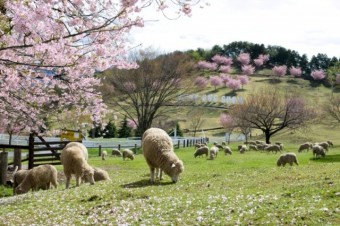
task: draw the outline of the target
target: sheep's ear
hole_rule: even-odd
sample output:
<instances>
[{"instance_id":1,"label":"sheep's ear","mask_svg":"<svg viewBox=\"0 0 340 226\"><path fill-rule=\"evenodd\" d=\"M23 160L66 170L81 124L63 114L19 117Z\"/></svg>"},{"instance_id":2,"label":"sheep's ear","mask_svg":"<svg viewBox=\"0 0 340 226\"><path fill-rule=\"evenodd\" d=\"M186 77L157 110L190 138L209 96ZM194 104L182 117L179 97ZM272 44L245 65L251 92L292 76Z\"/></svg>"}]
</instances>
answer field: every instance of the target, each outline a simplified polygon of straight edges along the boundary
<instances>
[{"instance_id":1,"label":"sheep's ear","mask_svg":"<svg viewBox=\"0 0 340 226\"><path fill-rule=\"evenodd\" d=\"M175 166L175 163L172 163L171 168L175 168L176 164Z\"/></svg>"}]
</instances>

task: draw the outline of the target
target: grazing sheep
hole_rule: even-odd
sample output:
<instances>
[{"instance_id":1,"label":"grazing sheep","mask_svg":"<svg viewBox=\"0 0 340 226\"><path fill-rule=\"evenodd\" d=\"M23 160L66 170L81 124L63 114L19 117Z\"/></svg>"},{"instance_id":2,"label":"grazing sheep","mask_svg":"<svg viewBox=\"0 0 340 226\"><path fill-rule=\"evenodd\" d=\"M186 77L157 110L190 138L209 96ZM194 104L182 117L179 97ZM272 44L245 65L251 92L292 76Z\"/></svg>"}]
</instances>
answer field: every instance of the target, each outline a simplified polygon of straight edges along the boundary
<instances>
[{"instance_id":1,"label":"grazing sheep","mask_svg":"<svg viewBox=\"0 0 340 226\"><path fill-rule=\"evenodd\" d=\"M227 145L226 142L223 141L221 144L223 145L221 146L226 146Z\"/></svg>"},{"instance_id":2,"label":"grazing sheep","mask_svg":"<svg viewBox=\"0 0 340 226\"><path fill-rule=\"evenodd\" d=\"M134 160L134 152L132 150L128 149L124 149L122 153L123 157L123 160L126 160L124 159L129 158L130 160Z\"/></svg>"},{"instance_id":3,"label":"grazing sheep","mask_svg":"<svg viewBox=\"0 0 340 226\"><path fill-rule=\"evenodd\" d=\"M87 178L85 179L91 183L89 184L94 184L94 171L92 167L87 163L86 158L84 155L84 151L82 147L78 145L72 145L68 146L69 145L65 146L61 153L60 158L64 169L64 173L66 177L66 188L69 188L72 174L74 174L76 178L76 186L79 186L81 181L82 176ZM71 142L74 143L76 142Z\"/></svg>"},{"instance_id":4,"label":"grazing sheep","mask_svg":"<svg viewBox=\"0 0 340 226\"><path fill-rule=\"evenodd\" d=\"M29 170L18 170L16 169L13 174L13 194L17 193L15 191L15 190L19 184L23 181L27 174Z\"/></svg>"},{"instance_id":5,"label":"grazing sheep","mask_svg":"<svg viewBox=\"0 0 340 226\"><path fill-rule=\"evenodd\" d=\"M279 142L274 143L277 145L279 145L281 152L284 148L284 147L283 143Z\"/></svg>"},{"instance_id":6,"label":"grazing sheep","mask_svg":"<svg viewBox=\"0 0 340 226\"><path fill-rule=\"evenodd\" d=\"M267 147L266 146L264 150L268 152L272 151L273 152L278 153L276 152L281 152L281 149L279 145L273 144L275 145L271 145Z\"/></svg>"},{"instance_id":7,"label":"grazing sheep","mask_svg":"<svg viewBox=\"0 0 340 226\"><path fill-rule=\"evenodd\" d=\"M222 145L218 144L214 145L216 147L220 150L224 150L224 147Z\"/></svg>"},{"instance_id":8,"label":"grazing sheep","mask_svg":"<svg viewBox=\"0 0 340 226\"><path fill-rule=\"evenodd\" d=\"M116 156L121 157L122 155L122 153L117 149L112 149L111 155L114 156Z\"/></svg>"},{"instance_id":9,"label":"grazing sheep","mask_svg":"<svg viewBox=\"0 0 340 226\"><path fill-rule=\"evenodd\" d=\"M325 157L326 153L324 148L320 145L314 145L312 148L313 152L313 156L315 156L315 158L320 157L320 156Z\"/></svg>"},{"instance_id":10,"label":"grazing sheep","mask_svg":"<svg viewBox=\"0 0 340 226\"><path fill-rule=\"evenodd\" d=\"M247 141L243 143L246 145L254 145L258 144L254 141Z\"/></svg>"},{"instance_id":11,"label":"grazing sheep","mask_svg":"<svg viewBox=\"0 0 340 226\"><path fill-rule=\"evenodd\" d=\"M330 145L328 146L333 147L333 142L328 140L329 141L325 141Z\"/></svg>"},{"instance_id":12,"label":"grazing sheep","mask_svg":"<svg viewBox=\"0 0 340 226\"><path fill-rule=\"evenodd\" d=\"M212 146L210 149L210 159L215 159L217 157L219 150L219 148L215 146Z\"/></svg>"},{"instance_id":13,"label":"grazing sheep","mask_svg":"<svg viewBox=\"0 0 340 226\"><path fill-rule=\"evenodd\" d=\"M228 154L232 155L232 151L230 147L229 146L225 146L224 148L224 152L226 156Z\"/></svg>"},{"instance_id":14,"label":"grazing sheep","mask_svg":"<svg viewBox=\"0 0 340 226\"><path fill-rule=\"evenodd\" d=\"M150 128L144 132L142 139L143 154L148 165L150 169L150 179L151 183L155 183L155 169L159 171L160 178L163 170L167 175L171 177L172 182L177 182L179 178L180 173L184 172L184 166L182 161L178 158L173 149L173 145L172 140L167 133L163 130L159 128Z\"/></svg>"},{"instance_id":15,"label":"grazing sheep","mask_svg":"<svg viewBox=\"0 0 340 226\"><path fill-rule=\"evenodd\" d=\"M329 145L327 142L320 142L322 143L318 143L314 144L317 145L322 146L325 150L327 153Z\"/></svg>"},{"instance_id":16,"label":"grazing sheep","mask_svg":"<svg viewBox=\"0 0 340 226\"><path fill-rule=\"evenodd\" d=\"M81 149L86 161L88 160L88 151L86 147L86 146L79 142L71 142L67 144L64 148L65 149L69 148L73 146L74 146Z\"/></svg>"},{"instance_id":17,"label":"grazing sheep","mask_svg":"<svg viewBox=\"0 0 340 226\"><path fill-rule=\"evenodd\" d=\"M298 152L302 152L303 150L307 150L307 153L311 147L312 149L313 144L312 146L312 143L308 142L301 144L298 150Z\"/></svg>"},{"instance_id":18,"label":"grazing sheep","mask_svg":"<svg viewBox=\"0 0 340 226\"><path fill-rule=\"evenodd\" d=\"M199 148L195 151L194 155L195 159L197 156L201 157L199 156L205 155L207 157L209 152L209 148L207 146L203 146Z\"/></svg>"},{"instance_id":19,"label":"grazing sheep","mask_svg":"<svg viewBox=\"0 0 340 226\"><path fill-rule=\"evenodd\" d=\"M248 151L248 147L246 145L242 145L240 149L239 150L240 153L243 154L247 151Z\"/></svg>"},{"instance_id":20,"label":"grazing sheep","mask_svg":"<svg viewBox=\"0 0 340 226\"><path fill-rule=\"evenodd\" d=\"M107 180L111 181L110 177L109 176L108 172L100 168L93 168L94 172L94 180L95 182L100 181ZM86 183L91 182L87 180L86 177L82 177L82 181Z\"/></svg>"},{"instance_id":21,"label":"grazing sheep","mask_svg":"<svg viewBox=\"0 0 340 226\"><path fill-rule=\"evenodd\" d=\"M195 149L199 148L204 146L204 144L199 143L195 143L194 148L195 146Z\"/></svg>"},{"instance_id":22,"label":"grazing sheep","mask_svg":"<svg viewBox=\"0 0 340 226\"><path fill-rule=\"evenodd\" d=\"M101 154L102 160L106 160L107 152L106 150L103 150Z\"/></svg>"},{"instance_id":23,"label":"grazing sheep","mask_svg":"<svg viewBox=\"0 0 340 226\"><path fill-rule=\"evenodd\" d=\"M277 166L281 166L282 164L283 168L287 163L291 165L289 166L292 166L294 162L297 166L298 164L299 166L297 158L295 153L284 153L286 154L282 154L277 161Z\"/></svg>"},{"instance_id":24,"label":"grazing sheep","mask_svg":"<svg viewBox=\"0 0 340 226\"><path fill-rule=\"evenodd\" d=\"M256 145L249 145L249 150L259 151L258 150Z\"/></svg>"},{"instance_id":25,"label":"grazing sheep","mask_svg":"<svg viewBox=\"0 0 340 226\"><path fill-rule=\"evenodd\" d=\"M56 189L58 187L57 176L57 170L54 166L50 165L41 165L36 167L35 167L28 171L22 182L16 187L15 192L17 194L21 194L26 193L31 189L36 192L39 188L44 188L48 189L50 188L50 184L51 182Z\"/></svg>"}]
</instances>

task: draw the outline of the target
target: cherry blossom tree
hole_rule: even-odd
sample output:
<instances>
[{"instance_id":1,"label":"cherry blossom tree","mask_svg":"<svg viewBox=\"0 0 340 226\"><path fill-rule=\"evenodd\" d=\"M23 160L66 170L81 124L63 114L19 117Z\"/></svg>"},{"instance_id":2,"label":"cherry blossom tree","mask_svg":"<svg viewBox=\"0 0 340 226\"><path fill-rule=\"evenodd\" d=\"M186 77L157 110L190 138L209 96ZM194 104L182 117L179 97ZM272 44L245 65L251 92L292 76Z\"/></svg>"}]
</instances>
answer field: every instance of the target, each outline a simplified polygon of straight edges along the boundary
<instances>
[{"instance_id":1,"label":"cherry blossom tree","mask_svg":"<svg viewBox=\"0 0 340 226\"><path fill-rule=\"evenodd\" d=\"M236 90L240 89L241 87L241 83L239 79L230 78L226 84L227 87L235 91Z\"/></svg>"},{"instance_id":2,"label":"cherry blossom tree","mask_svg":"<svg viewBox=\"0 0 340 226\"><path fill-rule=\"evenodd\" d=\"M246 75L240 75L239 77L238 75L238 80L239 80L242 86L242 90L243 89L243 85L245 85L249 83L249 77Z\"/></svg>"},{"instance_id":3,"label":"cherry blossom tree","mask_svg":"<svg viewBox=\"0 0 340 226\"><path fill-rule=\"evenodd\" d=\"M217 76L211 76L209 80L210 80L210 83L213 87L214 85L214 87L216 91L216 87L222 85L222 81L221 77Z\"/></svg>"},{"instance_id":4,"label":"cherry blossom tree","mask_svg":"<svg viewBox=\"0 0 340 226\"><path fill-rule=\"evenodd\" d=\"M283 65L279 66L274 66L272 69L272 73L273 71L274 76L281 77L285 75L286 75L287 71L287 67L286 65Z\"/></svg>"},{"instance_id":5,"label":"cherry blossom tree","mask_svg":"<svg viewBox=\"0 0 340 226\"><path fill-rule=\"evenodd\" d=\"M93 76L97 71L103 71L110 67L129 69L138 67L135 63L128 60L127 54L130 47L127 41L127 36L132 27L142 27L144 22L140 15L145 8L154 4L162 12L168 9L175 9L170 5L174 5L178 15L190 15L192 5L198 1L162 1L150 0L146 1L132 0L122 0L118 1L106 0L37 0L31 1L7 0L1 13L0 38L0 111L2 124L12 123L11 118L15 115L26 120L16 120L19 127L24 126L27 131L40 131L46 127L45 116L52 117L54 113L69 111L75 111L79 114L85 114L90 115L92 121L100 123L100 120L107 110L100 93L93 88L100 86L101 82L98 78Z\"/></svg>"},{"instance_id":6,"label":"cherry blossom tree","mask_svg":"<svg viewBox=\"0 0 340 226\"><path fill-rule=\"evenodd\" d=\"M296 67L292 66L289 70L289 72L292 76L296 77L300 77L302 73L302 71L300 67Z\"/></svg>"},{"instance_id":7,"label":"cherry blossom tree","mask_svg":"<svg viewBox=\"0 0 340 226\"><path fill-rule=\"evenodd\" d=\"M135 130L136 129L138 124L135 119L127 119L127 126L132 129Z\"/></svg>"},{"instance_id":8,"label":"cherry blossom tree","mask_svg":"<svg viewBox=\"0 0 340 226\"><path fill-rule=\"evenodd\" d=\"M231 66L229 65L222 65L219 67L219 71L223 73L230 73L231 71Z\"/></svg>"},{"instance_id":9,"label":"cherry blossom tree","mask_svg":"<svg viewBox=\"0 0 340 226\"><path fill-rule=\"evenodd\" d=\"M251 65L242 65L241 69L243 74L245 75L249 75L247 76L254 74L255 68Z\"/></svg>"},{"instance_id":10,"label":"cherry blossom tree","mask_svg":"<svg viewBox=\"0 0 340 226\"><path fill-rule=\"evenodd\" d=\"M226 131L228 135L228 140L227 138L228 145L230 142L230 137L232 133L236 126L235 127L235 122L231 115L225 113L221 113L219 119L219 123Z\"/></svg>"},{"instance_id":11,"label":"cherry blossom tree","mask_svg":"<svg viewBox=\"0 0 340 226\"><path fill-rule=\"evenodd\" d=\"M240 53L237 58L238 61L243 65L249 65L250 63L251 57L250 59L250 54L248 53Z\"/></svg>"},{"instance_id":12,"label":"cherry blossom tree","mask_svg":"<svg viewBox=\"0 0 340 226\"><path fill-rule=\"evenodd\" d=\"M325 72L322 70L313 70L311 73L311 78L312 76L314 80L321 80L325 78L326 76Z\"/></svg>"},{"instance_id":13,"label":"cherry blossom tree","mask_svg":"<svg viewBox=\"0 0 340 226\"><path fill-rule=\"evenodd\" d=\"M199 69L203 69L211 71L217 70L218 66L216 63L214 63L206 61L199 61L197 65L197 66Z\"/></svg>"},{"instance_id":14,"label":"cherry blossom tree","mask_svg":"<svg viewBox=\"0 0 340 226\"><path fill-rule=\"evenodd\" d=\"M216 55L212 57L212 61L220 65L224 65L229 66L233 63L232 58L224 56L218 55Z\"/></svg>"}]
</instances>

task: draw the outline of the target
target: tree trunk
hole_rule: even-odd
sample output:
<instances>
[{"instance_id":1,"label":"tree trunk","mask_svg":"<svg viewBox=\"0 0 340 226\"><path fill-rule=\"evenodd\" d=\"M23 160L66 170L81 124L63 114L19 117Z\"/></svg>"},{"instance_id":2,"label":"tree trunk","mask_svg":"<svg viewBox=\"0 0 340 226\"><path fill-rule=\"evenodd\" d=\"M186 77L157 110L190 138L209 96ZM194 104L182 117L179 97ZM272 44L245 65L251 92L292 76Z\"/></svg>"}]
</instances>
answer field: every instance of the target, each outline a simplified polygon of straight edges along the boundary
<instances>
[{"instance_id":1,"label":"tree trunk","mask_svg":"<svg viewBox=\"0 0 340 226\"><path fill-rule=\"evenodd\" d=\"M270 130L266 130L264 131L265 135L265 139L267 144L270 144L270 139L271 135L269 131Z\"/></svg>"}]
</instances>

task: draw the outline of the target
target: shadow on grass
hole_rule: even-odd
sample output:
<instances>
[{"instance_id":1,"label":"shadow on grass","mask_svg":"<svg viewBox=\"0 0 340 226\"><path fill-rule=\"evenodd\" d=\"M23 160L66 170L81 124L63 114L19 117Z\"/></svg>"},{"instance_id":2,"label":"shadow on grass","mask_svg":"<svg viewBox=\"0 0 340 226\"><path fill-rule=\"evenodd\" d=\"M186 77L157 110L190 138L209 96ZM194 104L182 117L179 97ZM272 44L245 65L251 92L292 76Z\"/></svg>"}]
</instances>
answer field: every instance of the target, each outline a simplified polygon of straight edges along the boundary
<instances>
[{"instance_id":1,"label":"shadow on grass","mask_svg":"<svg viewBox=\"0 0 340 226\"><path fill-rule=\"evenodd\" d=\"M174 183L170 181L164 182L157 181L153 184L151 183L149 179L141 179L143 180L133 182L126 184L121 185L122 188L139 188L151 186L163 186L170 185L174 184Z\"/></svg>"},{"instance_id":2,"label":"shadow on grass","mask_svg":"<svg viewBox=\"0 0 340 226\"><path fill-rule=\"evenodd\" d=\"M288 79L287 82L287 83L292 84L299 84L297 79L296 79L290 78L292 79Z\"/></svg>"},{"instance_id":3,"label":"shadow on grass","mask_svg":"<svg viewBox=\"0 0 340 226\"><path fill-rule=\"evenodd\" d=\"M317 162L329 163L340 162L340 154L336 155L327 155L324 157L318 158L314 158L314 157L309 160L311 160Z\"/></svg>"}]
</instances>

